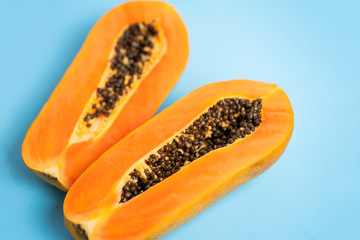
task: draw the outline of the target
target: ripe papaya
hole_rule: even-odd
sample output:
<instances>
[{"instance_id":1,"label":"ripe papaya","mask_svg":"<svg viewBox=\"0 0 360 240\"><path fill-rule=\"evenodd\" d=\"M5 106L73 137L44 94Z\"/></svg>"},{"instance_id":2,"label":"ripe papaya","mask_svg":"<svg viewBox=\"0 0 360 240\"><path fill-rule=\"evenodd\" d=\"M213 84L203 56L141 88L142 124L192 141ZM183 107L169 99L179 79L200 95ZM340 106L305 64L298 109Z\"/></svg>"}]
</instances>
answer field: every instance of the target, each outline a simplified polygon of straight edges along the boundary
<instances>
[{"instance_id":1,"label":"ripe papaya","mask_svg":"<svg viewBox=\"0 0 360 240\"><path fill-rule=\"evenodd\" d=\"M189 51L187 30L181 18L173 7L167 3L152 1L133 1L118 6L106 13L93 27L87 37L81 49L47 102L29 129L24 140L22 148L22 154L25 164L41 178L63 190L67 190L87 167L106 150L131 131L152 117L162 102L178 80L187 62Z\"/></svg>"},{"instance_id":2,"label":"ripe papaya","mask_svg":"<svg viewBox=\"0 0 360 240\"><path fill-rule=\"evenodd\" d=\"M80 177L72 187L65 198L64 207L65 224L76 239L157 239L194 217L221 197L265 171L281 156L289 141L293 130L294 118L290 102L284 91L274 84L243 80L233 80L205 85L184 97L129 134L100 156Z\"/></svg>"}]
</instances>

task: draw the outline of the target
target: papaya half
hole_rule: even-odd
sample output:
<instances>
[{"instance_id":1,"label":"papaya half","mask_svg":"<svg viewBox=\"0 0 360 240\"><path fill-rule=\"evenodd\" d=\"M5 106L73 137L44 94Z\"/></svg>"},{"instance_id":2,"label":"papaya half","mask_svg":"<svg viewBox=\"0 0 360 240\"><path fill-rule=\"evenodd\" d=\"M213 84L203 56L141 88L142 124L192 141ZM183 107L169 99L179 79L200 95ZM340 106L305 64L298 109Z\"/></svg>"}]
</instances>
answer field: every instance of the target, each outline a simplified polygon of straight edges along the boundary
<instances>
[{"instance_id":1,"label":"papaya half","mask_svg":"<svg viewBox=\"0 0 360 240\"><path fill-rule=\"evenodd\" d=\"M189 53L187 30L181 18L172 6L164 2L148 1L132 1L118 6L106 13L93 27L87 37L81 49L47 102L29 129L24 140L22 148L22 154L25 164L41 178L65 191L69 188L85 169L106 150L135 128L151 118L176 83L186 65Z\"/></svg>"},{"instance_id":2,"label":"papaya half","mask_svg":"<svg viewBox=\"0 0 360 240\"><path fill-rule=\"evenodd\" d=\"M69 191L64 202L64 210L65 224L76 239L158 239L192 218L223 196L239 186L247 182L266 170L281 156L289 141L293 130L294 118L292 108L288 98L283 90L274 84L245 80L233 80L206 85L187 95L129 134L103 154L82 174Z\"/></svg>"}]
</instances>

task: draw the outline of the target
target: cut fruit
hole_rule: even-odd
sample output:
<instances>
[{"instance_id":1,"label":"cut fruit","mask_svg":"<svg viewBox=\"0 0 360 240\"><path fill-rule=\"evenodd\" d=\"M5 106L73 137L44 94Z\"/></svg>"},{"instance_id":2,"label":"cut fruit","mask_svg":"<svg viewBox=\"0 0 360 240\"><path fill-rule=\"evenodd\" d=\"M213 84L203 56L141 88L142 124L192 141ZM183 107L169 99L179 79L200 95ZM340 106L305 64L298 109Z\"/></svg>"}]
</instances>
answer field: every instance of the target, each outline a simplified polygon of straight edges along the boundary
<instances>
[{"instance_id":1,"label":"cut fruit","mask_svg":"<svg viewBox=\"0 0 360 240\"><path fill-rule=\"evenodd\" d=\"M294 121L291 105L284 91L273 84L244 80L234 80L206 85L189 94L132 132L103 154L95 163L90 166L72 187L65 198L64 207L65 223L75 238L80 239L148 239L159 238L194 217L221 197L265 171L281 156L291 137Z\"/></svg>"},{"instance_id":2,"label":"cut fruit","mask_svg":"<svg viewBox=\"0 0 360 240\"><path fill-rule=\"evenodd\" d=\"M162 2L142 1L136 1L123 4L106 13L95 25L90 32L80 51L27 133L22 148L22 154L25 164L41 178L65 191L69 188L87 167L106 150L137 127L153 116L156 111L178 80L187 63L189 51L187 32L184 23L174 8L170 5Z\"/></svg>"}]
</instances>

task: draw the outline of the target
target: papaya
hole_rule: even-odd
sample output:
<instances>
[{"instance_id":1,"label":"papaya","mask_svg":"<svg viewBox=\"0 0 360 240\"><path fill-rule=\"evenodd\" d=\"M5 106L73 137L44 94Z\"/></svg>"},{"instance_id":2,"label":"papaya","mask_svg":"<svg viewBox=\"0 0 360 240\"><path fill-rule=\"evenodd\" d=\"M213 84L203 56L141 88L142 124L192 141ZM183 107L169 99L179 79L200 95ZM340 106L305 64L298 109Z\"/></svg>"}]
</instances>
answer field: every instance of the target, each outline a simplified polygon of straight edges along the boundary
<instances>
[{"instance_id":1,"label":"papaya","mask_svg":"<svg viewBox=\"0 0 360 240\"><path fill-rule=\"evenodd\" d=\"M154 115L156 111L176 83L185 68L189 53L188 37L186 28L180 16L172 6L166 3L153 1L135 1L125 3L114 8L101 17L91 30L76 57L69 67L54 91L29 129L22 145L22 154L25 164L41 178L66 192L74 182L89 165L111 146Z\"/></svg>"},{"instance_id":2,"label":"papaya","mask_svg":"<svg viewBox=\"0 0 360 240\"><path fill-rule=\"evenodd\" d=\"M230 80L206 85L190 93L154 117L122 139L103 154L82 174L69 191L63 203L65 225L76 239L158 239L197 215L224 195L267 170L281 156L291 137L294 121L293 111L289 99L283 90L274 84L245 80Z\"/></svg>"}]
</instances>

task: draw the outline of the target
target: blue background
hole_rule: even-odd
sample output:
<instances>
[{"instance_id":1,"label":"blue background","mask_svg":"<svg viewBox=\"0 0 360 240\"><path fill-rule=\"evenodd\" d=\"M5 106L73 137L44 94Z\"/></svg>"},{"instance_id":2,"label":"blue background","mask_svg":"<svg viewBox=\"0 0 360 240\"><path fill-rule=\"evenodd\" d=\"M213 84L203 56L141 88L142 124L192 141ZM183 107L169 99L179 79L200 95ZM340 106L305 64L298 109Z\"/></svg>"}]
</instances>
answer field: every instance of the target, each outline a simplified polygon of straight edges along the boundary
<instances>
[{"instance_id":1,"label":"blue background","mask_svg":"<svg viewBox=\"0 0 360 240\"><path fill-rule=\"evenodd\" d=\"M190 1L170 1L179 11L188 27L191 51L187 68L176 86L162 105L163 109L199 86L212 82L240 78L250 79L276 83L286 91L292 103L295 115L295 126L292 138L286 151L277 163L264 174L234 191L194 219L165 237L166 240L189 239L360 239L360 145L359 136L360 42L360 4L356 1ZM37 178L22 162L21 145L26 132L80 48L88 32L97 19L121 1L71 0L56 1L42 0L23 1L17 0L7 1L1 0L0 11L0 121L0 190L0 239L72 239L63 224L62 205L65 194Z\"/></svg>"}]
</instances>

